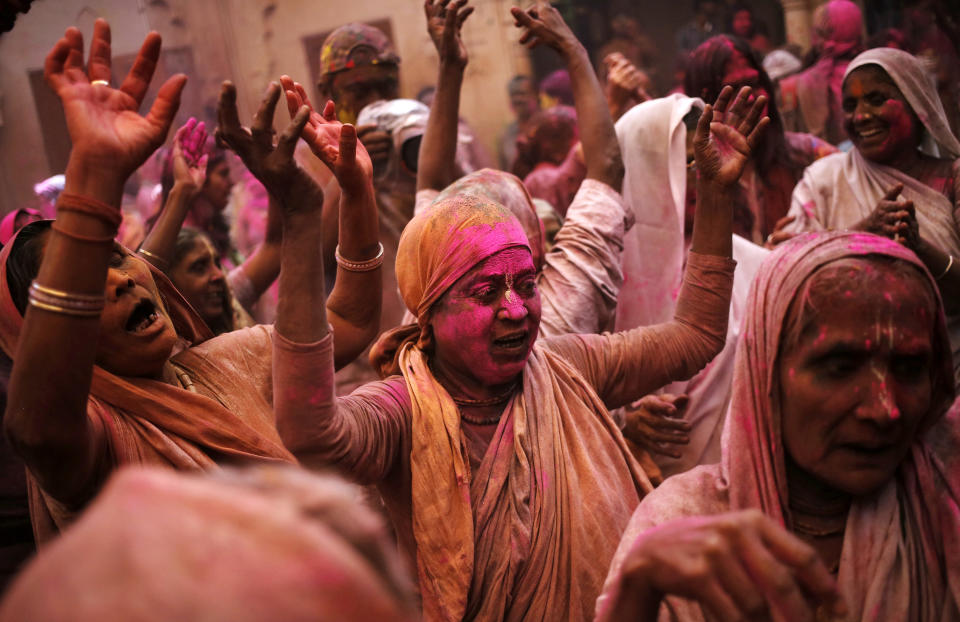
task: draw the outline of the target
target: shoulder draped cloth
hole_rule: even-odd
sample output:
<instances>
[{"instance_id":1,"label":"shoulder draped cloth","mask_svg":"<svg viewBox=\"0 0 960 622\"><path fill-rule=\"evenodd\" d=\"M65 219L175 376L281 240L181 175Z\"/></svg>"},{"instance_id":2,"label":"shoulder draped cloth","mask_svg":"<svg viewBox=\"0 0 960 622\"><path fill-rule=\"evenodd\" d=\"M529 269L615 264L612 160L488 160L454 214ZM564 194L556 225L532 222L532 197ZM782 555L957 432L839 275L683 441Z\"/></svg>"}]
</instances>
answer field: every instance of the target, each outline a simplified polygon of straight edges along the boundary
<instances>
[{"instance_id":1,"label":"shoulder draped cloth","mask_svg":"<svg viewBox=\"0 0 960 622\"><path fill-rule=\"evenodd\" d=\"M843 229L852 226L873 212L881 198L896 184L901 183L905 186L900 198L913 201L921 235L944 252L960 259L960 227L954 217L955 207L948 197L924 183L894 168L866 160L856 148L847 153L828 156L809 166L794 191L789 214L797 219L785 229L794 232L829 229ZM861 53L850 63L846 75L864 65L878 65L890 76L925 128L919 149L930 156L954 159L960 157L960 143L950 130L946 115L932 78L917 58L903 51L889 48L877 48ZM960 317L950 316L947 321L955 360L955 381L960 387Z\"/></svg>"},{"instance_id":2,"label":"shoulder draped cloth","mask_svg":"<svg viewBox=\"0 0 960 622\"><path fill-rule=\"evenodd\" d=\"M416 332L401 344L398 359L412 405L412 446L410 458L413 528L417 549L417 570L425 620L590 620L593 598L600 590L607 560L631 511L650 484L631 456L596 392L563 359L538 345L533 348L523 373L523 390L511 400L477 472L472 473L457 406L432 373ZM514 217L503 207L471 195L445 198L414 218L402 236L396 264L402 298L425 330L432 306L453 283L486 258L509 247L529 248L526 233Z\"/></svg>"},{"instance_id":3,"label":"shoulder draped cloth","mask_svg":"<svg viewBox=\"0 0 960 622\"><path fill-rule=\"evenodd\" d=\"M807 279L818 269L841 258L881 256L892 257L915 266L938 300L936 285L928 271L912 252L885 238L867 234L836 232L803 235L783 245L764 262L752 286L735 364L733 395L722 438L722 463L675 476L641 502L624 534L605 586L611 587L635 538L645 530L677 518L756 508L788 528L791 524L780 417L778 357L787 310ZM849 621L901 620L910 622L960 620L960 458L960 405L944 416L954 397L948 339L941 305L934 338L933 387L931 407L913 447L890 482L877 492L854 502L847 519L838 579L839 586L851 613ZM704 621L704 616L698 605L687 600L670 598L661 610L661 620Z\"/></svg>"},{"instance_id":4,"label":"shoulder draped cloth","mask_svg":"<svg viewBox=\"0 0 960 622\"><path fill-rule=\"evenodd\" d=\"M272 414L242 418L214 399L152 379L121 377L94 366L87 415L104 428L113 463L149 463L190 470L214 468L217 463L256 460L295 462L295 458L285 449L272 423ZM219 352L216 364L190 347L174 357L175 364L197 374L195 382L224 390L221 400L231 403L254 397L248 393L257 390L239 376L222 372L231 369L230 351ZM179 336L194 347L211 338L211 333L202 320L162 273L150 266L165 308ZM14 360L18 338L23 320L12 299L7 281L6 263L16 237L0 251L0 348ZM31 478L31 514L38 537L45 539L70 518L72 512L39 490ZM269 356L269 341L265 340L264 356ZM141 261L133 254L132 260Z\"/></svg>"}]
</instances>

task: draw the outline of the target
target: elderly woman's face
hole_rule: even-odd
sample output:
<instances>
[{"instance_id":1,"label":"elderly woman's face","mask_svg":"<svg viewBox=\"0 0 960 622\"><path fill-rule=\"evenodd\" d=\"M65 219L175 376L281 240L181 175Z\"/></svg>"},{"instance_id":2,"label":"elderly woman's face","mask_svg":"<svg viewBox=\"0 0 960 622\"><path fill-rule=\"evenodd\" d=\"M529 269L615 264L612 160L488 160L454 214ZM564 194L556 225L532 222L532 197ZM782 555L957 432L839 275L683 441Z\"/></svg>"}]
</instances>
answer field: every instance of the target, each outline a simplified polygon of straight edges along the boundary
<instances>
[{"instance_id":1,"label":"elderly woman's face","mask_svg":"<svg viewBox=\"0 0 960 622\"><path fill-rule=\"evenodd\" d=\"M829 285L812 284L800 335L795 346L785 342L779 363L783 447L795 464L825 485L853 495L868 494L888 482L907 453L921 422L931 407L934 309L932 296L918 278L907 278L884 265L859 261L829 265L810 278L829 280ZM803 312L792 308L790 317Z\"/></svg>"},{"instance_id":2,"label":"elderly woman's face","mask_svg":"<svg viewBox=\"0 0 960 622\"><path fill-rule=\"evenodd\" d=\"M856 148L865 159L885 165L900 156L916 149L919 141L919 121L900 91L885 72L877 66L867 65L853 70L844 82L842 103L845 130Z\"/></svg>"},{"instance_id":3,"label":"elderly woman's face","mask_svg":"<svg viewBox=\"0 0 960 622\"><path fill-rule=\"evenodd\" d=\"M438 302L430 322L435 346L432 365L444 375L467 378L484 385L495 386L511 382L521 373L538 332L541 310L539 294L536 284L536 273L530 253L526 248L516 247L498 252L476 266L456 282Z\"/></svg>"}]
</instances>

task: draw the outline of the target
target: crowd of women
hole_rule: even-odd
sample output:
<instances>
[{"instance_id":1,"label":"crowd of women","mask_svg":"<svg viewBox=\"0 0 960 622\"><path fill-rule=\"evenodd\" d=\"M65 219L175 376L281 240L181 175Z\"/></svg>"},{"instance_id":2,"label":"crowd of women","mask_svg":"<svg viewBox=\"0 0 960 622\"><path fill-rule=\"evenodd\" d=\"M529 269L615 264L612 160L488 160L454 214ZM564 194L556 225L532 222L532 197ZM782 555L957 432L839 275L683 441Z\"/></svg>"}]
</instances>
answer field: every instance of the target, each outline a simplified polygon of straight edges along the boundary
<instances>
[{"instance_id":1,"label":"crowd of women","mask_svg":"<svg viewBox=\"0 0 960 622\"><path fill-rule=\"evenodd\" d=\"M831 45L815 71L840 78L800 81L800 90L824 87L821 117L843 129L846 152L828 135L790 132L774 85L748 41L723 34L700 43L687 61L686 92L651 100L624 55L609 59L604 89L588 54L556 9L543 2L510 11L523 45L551 48L564 66L575 132L550 132L557 155L532 164L537 183L479 164L458 107L469 54L461 36L474 9L467 0L425 0L426 27L440 59L430 107L397 98L398 57L382 33L357 23L334 30L321 51L323 105L314 108L303 86L287 74L270 83L248 127L239 118L236 87L222 83L214 133L193 119L173 134L158 211L136 251L118 242L127 180L154 165L177 112L186 76L166 79L145 115L140 112L160 55L160 35L148 34L128 75L112 76L109 24L97 20L87 55L80 30L69 28L46 56L45 78L62 103L72 147L53 221L18 213L9 220L0 259L0 347L4 353L6 473L26 468L23 502L40 553L15 576L0 607L0 620L785 620L960 621L960 404L960 224L960 146L928 68L908 51ZM229 195L228 151L239 158L266 206L262 238L246 259L235 253L219 206ZM821 12L823 36L849 40L852 2L831 0ZM254 321L271 289L277 293L270 324ZM627 106L617 88L637 96Z\"/></svg>"}]
</instances>

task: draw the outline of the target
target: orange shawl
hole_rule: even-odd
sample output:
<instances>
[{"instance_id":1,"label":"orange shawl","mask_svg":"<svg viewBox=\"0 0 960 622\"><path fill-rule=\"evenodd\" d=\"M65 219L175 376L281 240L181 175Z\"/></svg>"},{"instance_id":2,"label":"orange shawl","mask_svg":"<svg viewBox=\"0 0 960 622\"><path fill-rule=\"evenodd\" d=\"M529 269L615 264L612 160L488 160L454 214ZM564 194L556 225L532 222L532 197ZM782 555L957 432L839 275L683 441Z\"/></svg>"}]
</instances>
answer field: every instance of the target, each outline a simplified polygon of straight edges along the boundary
<instances>
[{"instance_id":1,"label":"orange shawl","mask_svg":"<svg viewBox=\"0 0 960 622\"><path fill-rule=\"evenodd\" d=\"M641 495L652 487L633 459L601 399L580 373L546 347L535 346L523 372L523 392L512 399L477 472L472 473L457 406L430 371L427 355L410 339L400 350L399 363L411 399L412 419L411 477L413 530L417 548L417 569L425 620L588 620L620 534ZM508 247L529 247L522 226L503 208L473 197L452 197L414 218L402 236L396 264L401 293L409 309L416 310L421 326L425 328L431 305L460 277L484 259Z\"/></svg>"},{"instance_id":2,"label":"orange shawl","mask_svg":"<svg viewBox=\"0 0 960 622\"><path fill-rule=\"evenodd\" d=\"M173 362L188 372L198 386L215 395L215 399L152 379L120 377L94 366L87 415L105 430L111 464L148 463L189 470L213 468L218 462L238 462L256 460L295 462L295 458L283 446L274 426L271 404L265 401L261 387L270 385L270 378L249 378L249 365L236 366L231 356L239 347L223 351L218 347L216 362L205 355L219 339L232 339L229 334L213 340L207 327L164 275L150 267L165 306L179 335L193 346L208 342L199 348L189 348L174 357ZM15 237L0 251L0 348L15 361L16 344L23 321L11 297L6 275L6 263L15 242ZM31 491L31 513L39 542L52 537L61 526L72 518L75 508L67 508L41 491L29 476ZM264 336L256 347L266 359L265 369L269 370L270 340ZM256 353L237 351L237 360L252 359ZM224 405L245 407L246 412L239 414Z\"/></svg>"}]
</instances>

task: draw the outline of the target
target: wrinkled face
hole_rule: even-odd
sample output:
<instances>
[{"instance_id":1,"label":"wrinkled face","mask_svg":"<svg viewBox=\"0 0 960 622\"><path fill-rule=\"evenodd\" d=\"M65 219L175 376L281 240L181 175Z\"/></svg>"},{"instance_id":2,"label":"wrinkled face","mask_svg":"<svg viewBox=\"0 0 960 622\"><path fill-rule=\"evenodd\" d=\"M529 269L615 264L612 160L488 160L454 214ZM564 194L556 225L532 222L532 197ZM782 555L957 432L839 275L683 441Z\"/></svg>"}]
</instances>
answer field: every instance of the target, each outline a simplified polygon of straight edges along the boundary
<instances>
[{"instance_id":1,"label":"wrinkled face","mask_svg":"<svg viewBox=\"0 0 960 622\"><path fill-rule=\"evenodd\" d=\"M431 364L447 377L464 377L491 387L511 383L521 372L537 336L541 312L539 293L536 284L536 274L530 253L526 248L516 247L498 252L476 266L456 282L436 304L430 321L435 347Z\"/></svg>"},{"instance_id":2,"label":"wrinkled face","mask_svg":"<svg viewBox=\"0 0 960 622\"><path fill-rule=\"evenodd\" d=\"M732 30L734 35L742 38L750 36L753 26L752 16L749 10L740 10L735 13L732 19Z\"/></svg>"},{"instance_id":3,"label":"wrinkled face","mask_svg":"<svg viewBox=\"0 0 960 622\"><path fill-rule=\"evenodd\" d=\"M208 324L215 324L224 312L226 301L226 282L220 264L219 256L206 237L199 237L190 251L186 253L178 263L169 270L170 279L184 297Z\"/></svg>"},{"instance_id":4,"label":"wrinkled face","mask_svg":"<svg viewBox=\"0 0 960 622\"><path fill-rule=\"evenodd\" d=\"M229 201L230 193L233 185L229 165L226 161L221 161L208 173L202 191L204 196L216 209L221 210L225 209Z\"/></svg>"},{"instance_id":5,"label":"wrinkled face","mask_svg":"<svg viewBox=\"0 0 960 622\"><path fill-rule=\"evenodd\" d=\"M919 143L921 125L900 91L885 72L879 66L864 66L853 70L844 82L842 103L845 129L852 142L865 159L879 163L889 163L899 156L914 151Z\"/></svg>"},{"instance_id":6,"label":"wrinkled face","mask_svg":"<svg viewBox=\"0 0 960 622\"><path fill-rule=\"evenodd\" d=\"M99 336L96 359L97 365L116 375L138 377L154 377L159 375L177 340L177 336L166 310L163 306L158 289L147 264L116 243L109 261L105 295L105 307L100 319Z\"/></svg>"},{"instance_id":7,"label":"wrinkled face","mask_svg":"<svg viewBox=\"0 0 960 622\"><path fill-rule=\"evenodd\" d=\"M762 115L767 115L769 110L769 103L770 95L762 85L760 81L760 74L757 68L753 66L748 58L737 50L733 48L732 56L725 66L725 72L721 84L733 86L735 96L743 86L751 86L752 92L748 101L752 103L757 98L762 95L768 97L768 104L764 108Z\"/></svg>"},{"instance_id":8,"label":"wrinkled face","mask_svg":"<svg viewBox=\"0 0 960 622\"><path fill-rule=\"evenodd\" d=\"M514 114L521 122L525 121L535 114L539 108L539 102L537 94L530 81L524 80L512 85L509 95L510 99L510 107Z\"/></svg>"},{"instance_id":9,"label":"wrinkled face","mask_svg":"<svg viewBox=\"0 0 960 622\"><path fill-rule=\"evenodd\" d=\"M833 270L843 270L853 290L835 287L819 295L815 284L811 284L812 307L796 345L785 344L779 360L783 441L786 452L800 468L829 487L857 496L873 492L891 479L910 448L922 420L931 407L932 388L934 300L918 277L907 278L874 261L843 262L829 265L810 278L816 279ZM863 273L868 270L880 271L869 276Z\"/></svg>"}]
</instances>

